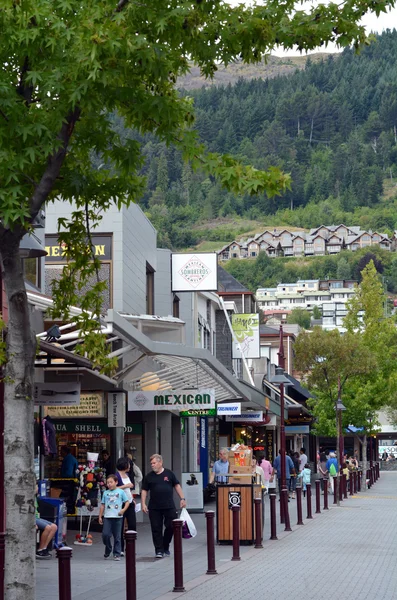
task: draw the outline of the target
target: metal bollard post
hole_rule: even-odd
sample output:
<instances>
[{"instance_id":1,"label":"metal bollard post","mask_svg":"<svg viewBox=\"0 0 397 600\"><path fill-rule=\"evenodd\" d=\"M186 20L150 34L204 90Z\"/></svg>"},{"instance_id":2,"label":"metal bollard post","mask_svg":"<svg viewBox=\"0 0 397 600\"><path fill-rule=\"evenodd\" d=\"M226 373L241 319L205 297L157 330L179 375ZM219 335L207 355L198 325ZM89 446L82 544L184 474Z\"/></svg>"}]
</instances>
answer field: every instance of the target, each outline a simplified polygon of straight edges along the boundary
<instances>
[{"instance_id":1,"label":"metal bollard post","mask_svg":"<svg viewBox=\"0 0 397 600\"><path fill-rule=\"evenodd\" d=\"M315 482L316 492L316 514L321 514L321 505L320 507L321 499L321 482L320 480L316 480Z\"/></svg>"},{"instance_id":2,"label":"metal bollard post","mask_svg":"<svg viewBox=\"0 0 397 600\"><path fill-rule=\"evenodd\" d=\"M376 471L376 467L374 464L373 469L373 479L375 483L377 480Z\"/></svg>"},{"instance_id":3,"label":"metal bollard post","mask_svg":"<svg viewBox=\"0 0 397 600\"><path fill-rule=\"evenodd\" d=\"M378 461L377 466L378 479L379 477L380 479L380 464Z\"/></svg>"},{"instance_id":4,"label":"metal bollard post","mask_svg":"<svg viewBox=\"0 0 397 600\"><path fill-rule=\"evenodd\" d=\"M370 471L371 470L367 469L366 474L366 479L367 479L369 483L368 484L368 489L370 489L372 484L371 483Z\"/></svg>"},{"instance_id":5,"label":"metal bollard post","mask_svg":"<svg viewBox=\"0 0 397 600\"><path fill-rule=\"evenodd\" d=\"M349 491L351 497L353 494L353 474L351 471L349 474L349 481L348 479L349 485Z\"/></svg>"},{"instance_id":6,"label":"metal bollard post","mask_svg":"<svg viewBox=\"0 0 397 600\"><path fill-rule=\"evenodd\" d=\"M347 478L346 474L344 474L342 475L343 483L343 490L345 500L347 497L348 499L347 488Z\"/></svg>"},{"instance_id":7,"label":"metal bollard post","mask_svg":"<svg viewBox=\"0 0 397 600\"><path fill-rule=\"evenodd\" d=\"M262 500L259 498L254 498L255 521L255 549L263 548L262 539L262 521L261 516Z\"/></svg>"},{"instance_id":8,"label":"metal bollard post","mask_svg":"<svg viewBox=\"0 0 397 600\"><path fill-rule=\"evenodd\" d=\"M277 536L276 517L276 493L271 493L273 494L269 494L270 502L270 511L271 531L271 535L270 540L278 540Z\"/></svg>"},{"instance_id":9,"label":"metal bollard post","mask_svg":"<svg viewBox=\"0 0 397 600\"><path fill-rule=\"evenodd\" d=\"M232 527L233 541L233 552L232 561L240 561L240 533L239 529L240 525L240 518L239 520L240 512L240 506L232 506L232 518L233 518L232 522L233 528Z\"/></svg>"},{"instance_id":10,"label":"metal bollard post","mask_svg":"<svg viewBox=\"0 0 397 600\"><path fill-rule=\"evenodd\" d=\"M340 473L339 476L338 480L339 486L339 500L340 502L343 501L343 479Z\"/></svg>"},{"instance_id":11,"label":"metal bollard post","mask_svg":"<svg viewBox=\"0 0 397 600\"><path fill-rule=\"evenodd\" d=\"M324 504L323 509L325 510L329 510L328 505L328 482L327 478L325 478L323 479L324 489Z\"/></svg>"},{"instance_id":12,"label":"metal bollard post","mask_svg":"<svg viewBox=\"0 0 397 600\"><path fill-rule=\"evenodd\" d=\"M353 494L356 494L357 490L357 476L356 471L353 471L351 475L352 475L352 482L351 484L353 488Z\"/></svg>"},{"instance_id":13,"label":"metal bollard post","mask_svg":"<svg viewBox=\"0 0 397 600\"><path fill-rule=\"evenodd\" d=\"M309 483L306 484L307 490L307 519L312 519L312 511L311 492L311 484Z\"/></svg>"},{"instance_id":14,"label":"metal bollard post","mask_svg":"<svg viewBox=\"0 0 397 600\"><path fill-rule=\"evenodd\" d=\"M297 512L297 525L304 525L302 518L302 486L297 486L296 489Z\"/></svg>"},{"instance_id":15,"label":"metal bollard post","mask_svg":"<svg viewBox=\"0 0 397 600\"><path fill-rule=\"evenodd\" d=\"M71 600L71 566L72 548L68 547L57 548L56 554L58 561L58 569L59 591L59 600Z\"/></svg>"},{"instance_id":16,"label":"metal bollard post","mask_svg":"<svg viewBox=\"0 0 397 600\"><path fill-rule=\"evenodd\" d=\"M282 491L281 504L282 502L284 509L283 507L284 521L285 527L284 531L292 531L291 527L290 526L289 511L288 504L288 491L285 487Z\"/></svg>"},{"instance_id":17,"label":"metal bollard post","mask_svg":"<svg viewBox=\"0 0 397 600\"><path fill-rule=\"evenodd\" d=\"M207 511L205 514L206 521L207 539L207 563L208 567L206 573L210 575L217 574L215 559L215 542L214 523L215 511Z\"/></svg>"},{"instance_id":18,"label":"metal bollard post","mask_svg":"<svg viewBox=\"0 0 397 600\"><path fill-rule=\"evenodd\" d=\"M358 469L357 476L357 491L360 492L361 492L361 480L362 472L359 470Z\"/></svg>"},{"instance_id":19,"label":"metal bollard post","mask_svg":"<svg viewBox=\"0 0 397 600\"><path fill-rule=\"evenodd\" d=\"M334 500L333 504L337 504L337 490L338 492L337 483L337 476L335 476L333 477L334 489Z\"/></svg>"},{"instance_id":20,"label":"metal bollard post","mask_svg":"<svg viewBox=\"0 0 397 600\"><path fill-rule=\"evenodd\" d=\"M185 590L183 580L183 561L182 538L182 532L183 520L179 519L174 519L173 522L174 550L174 583L173 592L184 592Z\"/></svg>"},{"instance_id":21,"label":"metal bollard post","mask_svg":"<svg viewBox=\"0 0 397 600\"><path fill-rule=\"evenodd\" d=\"M136 600L137 598L136 566L136 545L137 533L136 531L128 530L125 535L126 563L125 561L126 569L126 600Z\"/></svg>"}]
</instances>

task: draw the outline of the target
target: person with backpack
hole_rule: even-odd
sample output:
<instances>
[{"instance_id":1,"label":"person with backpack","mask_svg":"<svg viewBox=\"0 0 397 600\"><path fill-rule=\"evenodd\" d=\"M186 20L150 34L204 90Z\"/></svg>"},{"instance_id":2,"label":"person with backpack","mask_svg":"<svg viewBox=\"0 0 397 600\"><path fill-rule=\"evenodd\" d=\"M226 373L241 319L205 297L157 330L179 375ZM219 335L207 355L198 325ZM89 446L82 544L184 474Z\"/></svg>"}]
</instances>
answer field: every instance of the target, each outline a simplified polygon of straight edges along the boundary
<instances>
[{"instance_id":1,"label":"person with backpack","mask_svg":"<svg viewBox=\"0 0 397 600\"><path fill-rule=\"evenodd\" d=\"M329 474L329 489L330 493L334 494L334 477L337 476L337 471L338 465L336 456L334 452L330 452L329 457L329 458L326 463L326 468Z\"/></svg>"}]
</instances>

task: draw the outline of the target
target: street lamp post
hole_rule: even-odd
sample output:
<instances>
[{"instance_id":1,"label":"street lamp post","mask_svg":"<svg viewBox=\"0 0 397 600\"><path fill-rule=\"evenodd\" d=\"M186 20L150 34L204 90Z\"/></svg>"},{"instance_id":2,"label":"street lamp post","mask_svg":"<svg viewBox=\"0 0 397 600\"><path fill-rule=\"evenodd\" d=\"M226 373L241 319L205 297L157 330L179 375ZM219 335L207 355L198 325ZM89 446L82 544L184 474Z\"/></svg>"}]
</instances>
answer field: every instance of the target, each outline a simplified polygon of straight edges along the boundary
<instances>
[{"instance_id":1,"label":"street lamp post","mask_svg":"<svg viewBox=\"0 0 397 600\"><path fill-rule=\"evenodd\" d=\"M270 379L270 382L279 387L280 393L280 410L281 414L280 421L280 448L281 452L280 457L281 462L280 467L281 474L280 491L280 512L281 522L288 525L289 521L288 516L288 492L286 484L286 447L285 432L284 409L284 386L291 383L284 373L285 363L283 340L283 330L281 325L280 328L280 341L278 357L279 366L275 368L275 376Z\"/></svg>"},{"instance_id":2,"label":"street lamp post","mask_svg":"<svg viewBox=\"0 0 397 600\"><path fill-rule=\"evenodd\" d=\"M341 400L339 393L335 409L336 411L336 419L337 441L337 496L337 505L340 506L340 494L339 494L341 478L340 476L341 464L341 451L342 419L342 412L346 410L346 409Z\"/></svg>"}]
</instances>

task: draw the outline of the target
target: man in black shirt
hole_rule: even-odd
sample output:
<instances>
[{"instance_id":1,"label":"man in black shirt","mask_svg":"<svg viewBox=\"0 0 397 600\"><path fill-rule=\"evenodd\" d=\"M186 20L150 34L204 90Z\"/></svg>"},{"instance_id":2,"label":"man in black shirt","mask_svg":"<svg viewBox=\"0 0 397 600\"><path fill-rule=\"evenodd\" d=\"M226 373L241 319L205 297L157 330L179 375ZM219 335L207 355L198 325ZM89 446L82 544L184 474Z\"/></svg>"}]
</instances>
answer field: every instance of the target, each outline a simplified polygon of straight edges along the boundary
<instances>
[{"instance_id":1,"label":"man in black shirt","mask_svg":"<svg viewBox=\"0 0 397 600\"><path fill-rule=\"evenodd\" d=\"M180 508L186 507L186 503L181 486L174 473L168 469L164 469L162 455L155 454L150 457L152 471L143 479L141 495L142 509L145 513L149 513L156 558L162 558L170 555L169 547L173 534L172 520L177 518L177 515L173 498L173 490L175 489L180 498ZM148 507L146 504L147 494L150 490L150 498Z\"/></svg>"}]
</instances>

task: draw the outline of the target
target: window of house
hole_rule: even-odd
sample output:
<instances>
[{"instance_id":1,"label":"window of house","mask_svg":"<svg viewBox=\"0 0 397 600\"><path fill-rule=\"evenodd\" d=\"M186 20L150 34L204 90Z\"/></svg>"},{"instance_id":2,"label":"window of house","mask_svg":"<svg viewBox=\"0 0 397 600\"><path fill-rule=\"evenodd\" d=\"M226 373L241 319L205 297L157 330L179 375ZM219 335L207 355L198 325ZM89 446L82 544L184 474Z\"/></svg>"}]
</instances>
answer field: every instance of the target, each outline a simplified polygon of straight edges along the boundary
<instances>
[{"instance_id":1,"label":"window of house","mask_svg":"<svg viewBox=\"0 0 397 600\"><path fill-rule=\"evenodd\" d=\"M270 346L265 346L261 345L260 348L260 357L263 358L268 358L270 361Z\"/></svg>"},{"instance_id":2,"label":"window of house","mask_svg":"<svg viewBox=\"0 0 397 600\"><path fill-rule=\"evenodd\" d=\"M178 296L174 294L173 301L173 317L178 318L180 317L180 300Z\"/></svg>"},{"instance_id":3,"label":"window of house","mask_svg":"<svg viewBox=\"0 0 397 600\"><path fill-rule=\"evenodd\" d=\"M250 255L253 257L257 256L256 255L256 252L255 251L251 251Z\"/></svg>"},{"instance_id":4,"label":"window of house","mask_svg":"<svg viewBox=\"0 0 397 600\"><path fill-rule=\"evenodd\" d=\"M233 258L237 258L237 254L235 253L233 253L232 256Z\"/></svg>"},{"instance_id":5,"label":"window of house","mask_svg":"<svg viewBox=\"0 0 397 600\"><path fill-rule=\"evenodd\" d=\"M149 263L146 263L146 314L150 315L154 315L154 275L155 271L154 270Z\"/></svg>"}]
</instances>

